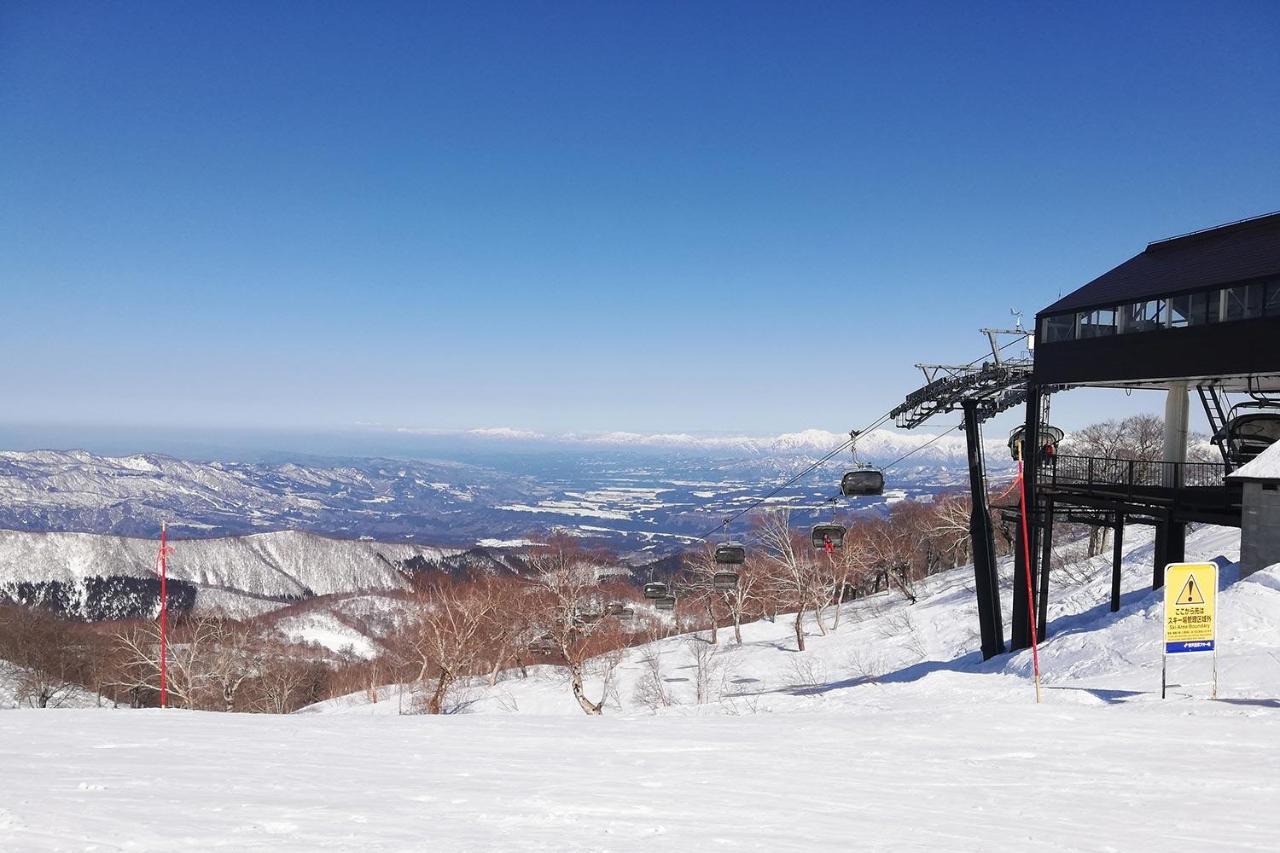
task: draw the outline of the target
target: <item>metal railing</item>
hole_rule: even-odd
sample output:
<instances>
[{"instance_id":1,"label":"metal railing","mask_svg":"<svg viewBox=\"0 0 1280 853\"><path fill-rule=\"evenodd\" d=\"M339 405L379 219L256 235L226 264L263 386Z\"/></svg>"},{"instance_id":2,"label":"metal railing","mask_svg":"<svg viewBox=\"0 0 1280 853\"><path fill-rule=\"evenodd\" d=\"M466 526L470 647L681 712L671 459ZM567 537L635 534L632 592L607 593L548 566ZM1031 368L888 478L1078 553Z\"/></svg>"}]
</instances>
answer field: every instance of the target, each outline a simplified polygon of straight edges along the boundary
<instances>
[{"instance_id":1,"label":"metal railing","mask_svg":"<svg viewBox=\"0 0 1280 853\"><path fill-rule=\"evenodd\" d=\"M1226 466L1219 462L1172 462L1061 455L1056 454L1041 460L1041 482L1046 484L1072 486L1116 487L1127 491L1136 488L1220 487L1225 484Z\"/></svg>"}]
</instances>

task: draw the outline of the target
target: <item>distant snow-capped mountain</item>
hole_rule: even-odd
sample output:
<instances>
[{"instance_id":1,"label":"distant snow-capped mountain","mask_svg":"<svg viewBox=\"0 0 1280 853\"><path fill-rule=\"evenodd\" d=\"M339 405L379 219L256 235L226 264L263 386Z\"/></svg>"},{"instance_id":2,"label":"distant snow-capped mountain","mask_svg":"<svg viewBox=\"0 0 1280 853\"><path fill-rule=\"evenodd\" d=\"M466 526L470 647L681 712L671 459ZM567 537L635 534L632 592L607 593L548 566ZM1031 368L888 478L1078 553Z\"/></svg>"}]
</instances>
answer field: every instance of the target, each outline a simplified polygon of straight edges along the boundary
<instances>
[{"instance_id":1,"label":"distant snow-capped mountain","mask_svg":"<svg viewBox=\"0 0 1280 853\"><path fill-rule=\"evenodd\" d=\"M472 437L626 448L661 448L712 451L746 451L765 455L824 454L848 441L850 434L811 429L771 436L711 436L682 433L643 433L620 431L601 433L568 433L553 435L507 427L468 430L467 434ZM953 462L964 459L967 450L963 434L940 435L926 432L903 432L879 427L862 434L857 439L859 455L871 462L886 462L913 450L919 451L917 463ZM998 454L1005 446L1003 441L996 439L984 442L987 454Z\"/></svg>"}]
</instances>

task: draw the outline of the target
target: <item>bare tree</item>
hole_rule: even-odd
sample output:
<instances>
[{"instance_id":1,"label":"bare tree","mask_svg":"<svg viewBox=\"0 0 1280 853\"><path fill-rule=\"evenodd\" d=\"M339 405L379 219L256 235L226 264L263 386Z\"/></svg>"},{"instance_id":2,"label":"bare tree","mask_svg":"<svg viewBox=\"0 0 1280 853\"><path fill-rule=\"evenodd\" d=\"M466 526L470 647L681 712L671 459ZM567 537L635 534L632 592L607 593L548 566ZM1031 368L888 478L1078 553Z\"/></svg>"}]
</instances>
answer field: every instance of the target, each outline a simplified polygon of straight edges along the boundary
<instances>
[{"instance_id":1,"label":"bare tree","mask_svg":"<svg viewBox=\"0 0 1280 853\"><path fill-rule=\"evenodd\" d=\"M495 605L495 587L490 584L477 583L465 584L441 574L433 579L419 596L417 620L410 632L412 656L418 667L416 681L421 684L432 683L425 707L428 714L442 714L446 709L446 699L460 678L472 673L478 660Z\"/></svg>"},{"instance_id":2,"label":"bare tree","mask_svg":"<svg viewBox=\"0 0 1280 853\"><path fill-rule=\"evenodd\" d=\"M908 526L894 523L892 519L877 519L866 526L866 538L871 563L884 579L886 585L894 585L913 604L918 600L912 570L912 562L917 552Z\"/></svg>"},{"instance_id":3,"label":"bare tree","mask_svg":"<svg viewBox=\"0 0 1280 853\"><path fill-rule=\"evenodd\" d=\"M816 572L814 564L802 551L807 545L801 542L790 526L790 511L786 509L769 510L760 515L757 522L756 536L763 551L769 591L775 600L783 606L794 606L796 610L793 627L798 651L806 650L803 623L804 612L812 602L812 592Z\"/></svg>"},{"instance_id":4,"label":"bare tree","mask_svg":"<svg viewBox=\"0 0 1280 853\"><path fill-rule=\"evenodd\" d=\"M591 560L573 543L560 537L540 548L527 559L532 574L535 591L534 602L547 639L555 645L567 671L573 696L587 715L602 715L613 671L621 658L604 655L621 645L614 622L604 617L604 603L600 588L599 564ZM596 702L587 697L585 683L588 661L598 657L593 672L603 683L601 698Z\"/></svg>"},{"instance_id":5,"label":"bare tree","mask_svg":"<svg viewBox=\"0 0 1280 853\"><path fill-rule=\"evenodd\" d=\"M5 607L0 610L0 661L7 661L11 666L5 670L9 686L18 702L41 708L61 706L84 685L90 674L90 653L86 636L77 636L71 624L48 613L22 607Z\"/></svg>"}]
</instances>

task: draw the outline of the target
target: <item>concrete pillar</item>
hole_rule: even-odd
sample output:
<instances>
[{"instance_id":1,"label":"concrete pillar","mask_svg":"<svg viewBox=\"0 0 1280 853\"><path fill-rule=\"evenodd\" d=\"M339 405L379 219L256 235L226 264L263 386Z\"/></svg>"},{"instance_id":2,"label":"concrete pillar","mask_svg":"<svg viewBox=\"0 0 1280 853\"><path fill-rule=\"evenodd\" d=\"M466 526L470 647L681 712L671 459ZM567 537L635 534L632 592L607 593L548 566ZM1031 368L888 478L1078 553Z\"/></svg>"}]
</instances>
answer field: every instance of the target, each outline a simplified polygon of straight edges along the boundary
<instances>
[{"instance_id":1,"label":"concrete pillar","mask_svg":"<svg viewBox=\"0 0 1280 853\"><path fill-rule=\"evenodd\" d=\"M1186 463L1189 413L1188 383L1180 382L1171 384L1166 396L1163 458L1164 462ZM1153 578L1153 590L1163 586L1165 564L1183 562L1185 545L1185 523L1172 520L1173 510L1177 508L1173 506L1164 520L1156 526L1155 559ZM1182 464L1168 467L1166 486L1174 488L1182 486L1185 479Z\"/></svg>"},{"instance_id":2,"label":"concrete pillar","mask_svg":"<svg viewBox=\"0 0 1280 853\"><path fill-rule=\"evenodd\" d=\"M1189 400L1188 385L1185 381L1172 384L1168 391L1165 406L1165 417L1163 459L1168 462L1185 462L1187 457L1187 444L1189 413Z\"/></svg>"}]
</instances>

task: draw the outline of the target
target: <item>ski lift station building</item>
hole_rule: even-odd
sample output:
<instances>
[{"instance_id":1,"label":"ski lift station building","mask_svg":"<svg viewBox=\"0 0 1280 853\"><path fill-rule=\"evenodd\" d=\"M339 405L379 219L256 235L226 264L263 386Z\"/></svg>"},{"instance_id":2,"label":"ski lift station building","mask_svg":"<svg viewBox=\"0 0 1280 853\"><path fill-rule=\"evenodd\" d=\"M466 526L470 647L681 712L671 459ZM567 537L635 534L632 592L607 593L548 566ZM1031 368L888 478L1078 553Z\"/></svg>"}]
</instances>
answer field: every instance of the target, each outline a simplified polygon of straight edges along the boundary
<instances>
[{"instance_id":1,"label":"ski lift station building","mask_svg":"<svg viewBox=\"0 0 1280 853\"><path fill-rule=\"evenodd\" d=\"M1036 447L1048 397L1078 386L1166 391L1163 459L1154 461L1093 458L1053 454L1028 467L1026 481L1033 594L1039 598L1039 623L1043 628L1046 612L1053 516L1092 519L1116 530L1112 607L1119 606L1119 540L1126 522L1156 527L1153 586L1162 587L1164 564L1183 560L1186 523L1197 522L1246 527L1241 568L1245 574L1280 560L1280 445L1267 449L1280 435L1280 212L1150 243L1142 252L1037 312L1034 363L1026 390L1026 445ZM1203 407L1214 434L1217 456L1211 461L1187 460L1187 424L1193 391ZM1015 588L1013 648L1029 646L1029 625L1018 625L1017 613L1027 613L1026 591ZM1019 578L1024 570L1023 548L1018 543Z\"/></svg>"}]
</instances>

